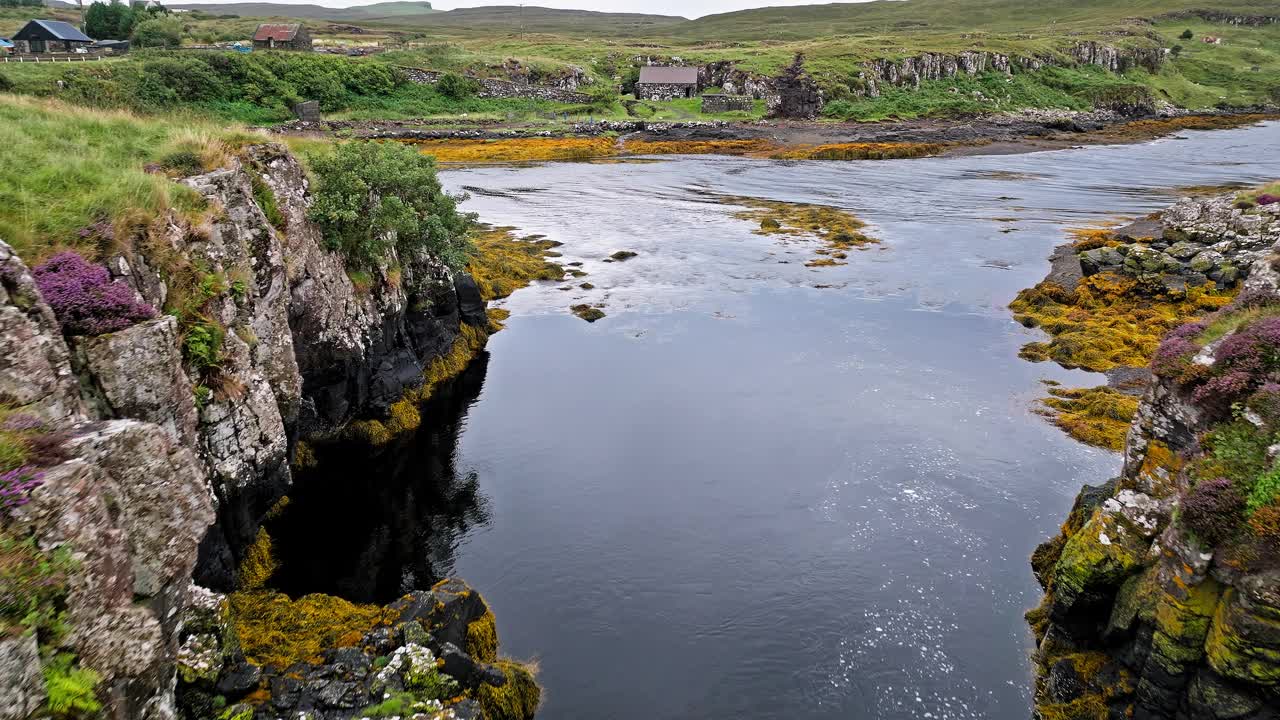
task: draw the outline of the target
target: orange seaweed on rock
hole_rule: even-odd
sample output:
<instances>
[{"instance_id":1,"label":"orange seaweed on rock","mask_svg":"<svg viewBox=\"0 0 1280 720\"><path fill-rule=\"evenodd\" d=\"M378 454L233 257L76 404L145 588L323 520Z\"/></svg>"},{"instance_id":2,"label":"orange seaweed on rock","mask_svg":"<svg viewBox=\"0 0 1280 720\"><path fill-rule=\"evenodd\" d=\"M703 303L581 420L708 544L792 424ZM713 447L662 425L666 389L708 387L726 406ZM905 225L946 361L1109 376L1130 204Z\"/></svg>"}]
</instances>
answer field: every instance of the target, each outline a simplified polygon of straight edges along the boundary
<instances>
[{"instance_id":1,"label":"orange seaweed on rock","mask_svg":"<svg viewBox=\"0 0 1280 720\"><path fill-rule=\"evenodd\" d=\"M628 140L623 143L623 151L628 154L641 155L694 154L715 154L736 155L770 153L778 148L777 143L762 139L734 139L730 140L678 140L668 141L646 140Z\"/></svg>"},{"instance_id":2,"label":"orange seaweed on rock","mask_svg":"<svg viewBox=\"0 0 1280 720\"><path fill-rule=\"evenodd\" d=\"M945 151L951 145L939 143L920 143L902 142L900 143L841 143L810 146L801 146L775 153L770 157L777 159L822 160L871 160L917 158L938 155Z\"/></svg>"},{"instance_id":3,"label":"orange seaweed on rock","mask_svg":"<svg viewBox=\"0 0 1280 720\"><path fill-rule=\"evenodd\" d=\"M545 258L561 244L536 235L518 238L510 227L479 226L472 234L471 240L476 250L465 269L478 284L483 299L489 301L503 298L537 280L559 281L565 276L564 267Z\"/></svg>"},{"instance_id":4,"label":"orange seaweed on rock","mask_svg":"<svg viewBox=\"0 0 1280 720\"><path fill-rule=\"evenodd\" d=\"M1010 305L1016 320L1027 327L1041 328L1052 337L1049 342L1032 342L1023 347L1020 356L1033 361L1053 360L1066 367L1102 372L1121 366L1142 367L1148 364L1164 333L1177 326L1225 306L1235 294L1235 290L1217 291L1212 284L1189 288L1184 292L1172 291L1160 285L1113 273L1100 273L1082 279L1073 291L1046 280L1021 292Z\"/></svg>"},{"instance_id":5,"label":"orange seaweed on rock","mask_svg":"<svg viewBox=\"0 0 1280 720\"><path fill-rule=\"evenodd\" d=\"M422 153L433 156L440 162L518 162L586 159L616 155L617 151L613 139L606 137L589 137L585 138L517 138L492 140L480 139L450 139L414 141Z\"/></svg>"},{"instance_id":6,"label":"orange seaweed on rock","mask_svg":"<svg viewBox=\"0 0 1280 720\"><path fill-rule=\"evenodd\" d=\"M735 218L759 223L755 234L770 236L779 236L801 240L816 239L825 246L815 251L818 256L805 264L811 268L846 264L837 261L847 258L846 251L879 243L879 240L862 232L867 224L850 212L829 206L769 200L738 196L715 196L719 202L749 208L732 214Z\"/></svg>"},{"instance_id":7,"label":"orange seaweed on rock","mask_svg":"<svg viewBox=\"0 0 1280 720\"><path fill-rule=\"evenodd\" d=\"M1076 439L1087 444L1118 452L1122 450L1129 426L1137 410L1139 399L1105 386L1091 388L1065 388L1051 387L1047 390L1051 396L1040 401L1044 407L1038 411L1052 420L1054 424Z\"/></svg>"},{"instance_id":8,"label":"orange seaweed on rock","mask_svg":"<svg viewBox=\"0 0 1280 720\"><path fill-rule=\"evenodd\" d=\"M1086 137L1092 136L1104 140L1113 140L1121 142L1137 141L1156 138L1183 130L1213 130L1237 128L1275 119L1280 115L1259 113L1253 114L1197 115L1166 118L1137 120L1112 126L1090 133Z\"/></svg>"}]
</instances>

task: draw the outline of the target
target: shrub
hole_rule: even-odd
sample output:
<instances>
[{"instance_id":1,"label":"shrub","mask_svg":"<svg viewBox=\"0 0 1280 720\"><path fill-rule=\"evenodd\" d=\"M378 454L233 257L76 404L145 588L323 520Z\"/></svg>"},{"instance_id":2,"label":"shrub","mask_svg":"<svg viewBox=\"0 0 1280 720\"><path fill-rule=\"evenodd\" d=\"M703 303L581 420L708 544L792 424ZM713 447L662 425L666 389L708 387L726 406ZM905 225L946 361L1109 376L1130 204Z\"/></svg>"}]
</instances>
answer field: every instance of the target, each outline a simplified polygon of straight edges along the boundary
<instances>
[{"instance_id":1,"label":"shrub","mask_svg":"<svg viewBox=\"0 0 1280 720\"><path fill-rule=\"evenodd\" d=\"M480 91L481 85L477 80L451 73L444 73L436 84L436 90L443 95L452 99L462 99L474 96Z\"/></svg>"},{"instance_id":2,"label":"shrub","mask_svg":"<svg viewBox=\"0 0 1280 720\"><path fill-rule=\"evenodd\" d=\"M30 466L22 466L0 474L0 518L8 517L14 510L30 501L30 492L42 484L42 474Z\"/></svg>"},{"instance_id":3,"label":"shrub","mask_svg":"<svg viewBox=\"0 0 1280 720\"><path fill-rule=\"evenodd\" d=\"M465 263L471 247L465 235L475 216L457 212L457 199L444 192L437 178L434 161L410 147L394 143L353 142L341 145L330 156L317 159L313 166L319 183L310 216L322 226L328 247L342 252L355 266L370 266L385 258L392 249L405 259L424 250L451 267L458 268Z\"/></svg>"},{"instance_id":4,"label":"shrub","mask_svg":"<svg viewBox=\"0 0 1280 720\"><path fill-rule=\"evenodd\" d=\"M1231 481L1225 478L1199 482L1181 501L1181 518L1185 526L1209 546L1217 545L1230 537L1238 527L1245 501Z\"/></svg>"},{"instance_id":5,"label":"shrub","mask_svg":"<svg viewBox=\"0 0 1280 720\"><path fill-rule=\"evenodd\" d=\"M1265 206L1280 203L1280 195L1268 194L1262 194L1257 197L1255 201L1258 206Z\"/></svg>"},{"instance_id":6,"label":"shrub","mask_svg":"<svg viewBox=\"0 0 1280 720\"><path fill-rule=\"evenodd\" d=\"M13 90L13 85L12 81L8 79L4 74L0 74L0 92L9 92Z\"/></svg>"},{"instance_id":7,"label":"shrub","mask_svg":"<svg viewBox=\"0 0 1280 720\"><path fill-rule=\"evenodd\" d=\"M1186 29L1180 34L1179 38L1185 40L1189 40L1194 38L1194 32L1190 29Z\"/></svg>"},{"instance_id":8,"label":"shrub","mask_svg":"<svg viewBox=\"0 0 1280 720\"><path fill-rule=\"evenodd\" d=\"M161 158L159 164L165 170L181 177L185 177L199 174L203 169L203 161L199 154L189 149L180 149L172 152Z\"/></svg>"},{"instance_id":9,"label":"shrub","mask_svg":"<svg viewBox=\"0 0 1280 720\"><path fill-rule=\"evenodd\" d=\"M42 295L52 308L66 335L97 335L121 330L139 322L155 317L156 311L148 305L137 300L132 289L122 282L112 280L109 271L103 266L92 264L73 251L65 251L54 256L34 269L35 280Z\"/></svg>"},{"instance_id":10,"label":"shrub","mask_svg":"<svg viewBox=\"0 0 1280 720\"><path fill-rule=\"evenodd\" d=\"M1249 518L1249 525L1254 534L1263 539L1273 542L1280 542L1280 503L1272 503L1256 510Z\"/></svg>"},{"instance_id":11,"label":"shrub","mask_svg":"<svg viewBox=\"0 0 1280 720\"><path fill-rule=\"evenodd\" d=\"M70 550L64 546L47 553L40 550L33 538L20 538L7 531L0 531L0 636L23 633L36 633L42 642L56 643L64 631L63 616L69 574L74 568Z\"/></svg>"}]
</instances>

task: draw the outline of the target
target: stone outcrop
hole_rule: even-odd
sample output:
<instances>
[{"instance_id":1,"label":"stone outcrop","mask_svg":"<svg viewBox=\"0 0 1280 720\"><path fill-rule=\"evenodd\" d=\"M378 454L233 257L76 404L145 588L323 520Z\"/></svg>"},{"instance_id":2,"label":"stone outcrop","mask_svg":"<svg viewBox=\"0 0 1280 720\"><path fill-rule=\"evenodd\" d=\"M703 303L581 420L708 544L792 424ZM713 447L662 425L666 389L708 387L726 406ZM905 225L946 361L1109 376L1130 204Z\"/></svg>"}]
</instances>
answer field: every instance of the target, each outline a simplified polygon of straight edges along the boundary
<instances>
[{"instance_id":1,"label":"stone outcrop","mask_svg":"<svg viewBox=\"0 0 1280 720\"><path fill-rule=\"evenodd\" d=\"M1280 242L1280 204L1246 210L1234 207L1234 195L1223 195L1205 200L1185 199L1160 214L1156 220L1145 220L1117 230L1115 234L1125 242L1112 243L1080 253L1080 263L1086 276L1102 272L1116 272L1139 277L1156 278L1172 289L1180 290L1213 282L1220 288L1232 287L1249 276L1252 268L1259 260L1270 254L1273 246Z\"/></svg>"},{"instance_id":2,"label":"stone outcrop","mask_svg":"<svg viewBox=\"0 0 1280 720\"><path fill-rule=\"evenodd\" d=\"M462 323L488 323L475 282L427 256L388 258L369 289L356 287L341 256L327 248L318 228L306 218L310 200L304 171L282 146L247 147L225 167L181 181L204 198L210 211L198 223L174 213L117 249L104 263L147 303L170 313L108 335L66 338L21 258L0 241L0 407L17 410L60 440L59 460L42 470L41 482L7 528L34 539L41 549L70 548L75 562L67 584L67 633L58 648L98 675L104 717L113 720L168 720L175 717L175 670L193 578L218 589L232 589L239 564L267 513L292 483L290 459L297 440L330 436L358 417L377 415L423 381L426 365L451 349ZM43 679L26 643L0 640L0 718L26 718L43 699ZM183 350L197 332L204 332L210 362L199 363Z\"/></svg>"},{"instance_id":3,"label":"stone outcrop","mask_svg":"<svg viewBox=\"0 0 1280 720\"><path fill-rule=\"evenodd\" d=\"M1246 527L1235 531L1232 541L1216 544L1197 537L1180 517L1192 484L1206 479L1191 473L1204 452L1204 434L1231 420L1197 401L1179 379L1157 375L1147 390L1125 440L1122 475L1099 487L1084 486L1060 534L1037 548L1031 563L1046 593L1043 605L1027 614L1037 639L1036 717L1136 718L1140 720L1275 718L1280 707L1280 577L1275 540ZM1172 232L1177 238L1161 254L1181 243L1218 247L1248 274L1239 309L1280 301L1274 294L1280 275L1272 266L1272 253L1279 245L1277 214L1258 207L1242 214L1228 197L1183 201L1133 233ZM1195 257L1189 248L1171 252L1180 268L1159 267L1158 273L1194 273L1179 256ZM1200 351L1191 362L1212 369L1218 338ZM1244 414L1258 434L1274 432L1270 420Z\"/></svg>"},{"instance_id":4,"label":"stone outcrop","mask_svg":"<svg viewBox=\"0 0 1280 720\"><path fill-rule=\"evenodd\" d=\"M258 706L254 717L307 718L314 720L345 720L367 716L362 710L391 696L422 704L423 717L433 717L432 706L459 720L513 720L531 716L541 694L529 671L521 665L497 659L498 641L491 612L480 594L460 580L445 579L429 590L412 592L382 609L375 626L337 647L324 650L321 657L286 668L261 668L248 662L239 648L235 628L228 622L227 598L202 590L185 615L179 663L189 712L209 705L213 697L221 697L237 712L252 706L240 703L259 686L271 687L271 700ZM531 712L507 715L501 709L523 706Z\"/></svg>"}]
</instances>

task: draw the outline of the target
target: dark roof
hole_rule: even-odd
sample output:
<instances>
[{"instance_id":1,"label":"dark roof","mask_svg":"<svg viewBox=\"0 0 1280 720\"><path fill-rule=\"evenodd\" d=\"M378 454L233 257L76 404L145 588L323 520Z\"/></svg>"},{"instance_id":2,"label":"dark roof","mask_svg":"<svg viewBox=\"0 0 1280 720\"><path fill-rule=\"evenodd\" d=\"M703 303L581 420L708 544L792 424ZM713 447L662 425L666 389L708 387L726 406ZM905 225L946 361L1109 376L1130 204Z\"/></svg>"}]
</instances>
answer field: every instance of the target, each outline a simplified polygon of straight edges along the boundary
<instances>
[{"instance_id":1,"label":"dark roof","mask_svg":"<svg viewBox=\"0 0 1280 720\"><path fill-rule=\"evenodd\" d=\"M645 66L640 69L639 83L646 84L691 84L696 85L698 81L698 69L694 67L675 67Z\"/></svg>"},{"instance_id":2,"label":"dark roof","mask_svg":"<svg viewBox=\"0 0 1280 720\"><path fill-rule=\"evenodd\" d=\"M253 37L253 41L263 41L274 40L278 42L285 41L283 42L292 41L301 27L301 24L260 24Z\"/></svg>"},{"instance_id":3,"label":"dark roof","mask_svg":"<svg viewBox=\"0 0 1280 720\"><path fill-rule=\"evenodd\" d=\"M24 40L33 39L50 39L66 41L92 42L92 40L74 26L66 22L53 20L32 20L15 35L14 39Z\"/></svg>"}]
</instances>

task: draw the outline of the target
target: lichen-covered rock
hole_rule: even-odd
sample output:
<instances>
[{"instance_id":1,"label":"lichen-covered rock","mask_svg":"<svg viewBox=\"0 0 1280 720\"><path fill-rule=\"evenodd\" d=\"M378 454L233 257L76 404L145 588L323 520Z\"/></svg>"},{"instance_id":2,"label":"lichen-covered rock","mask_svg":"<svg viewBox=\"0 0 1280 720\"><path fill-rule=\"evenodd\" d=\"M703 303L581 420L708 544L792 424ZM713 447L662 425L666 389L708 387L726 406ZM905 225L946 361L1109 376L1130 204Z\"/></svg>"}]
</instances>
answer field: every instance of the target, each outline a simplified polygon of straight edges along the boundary
<instances>
[{"instance_id":1,"label":"lichen-covered rock","mask_svg":"<svg viewBox=\"0 0 1280 720\"><path fill-rule=\"evenodd\" d=\"M195 448L197 443L197 416L192 385L183 368L176 318L163 316L114 333L78 339L74 349L85 367L85 375L93 380L94 389L106 405L99 413L109 417L128 417L154 423L168 430L186 447Z\"/></svg>"},{"instance_id":2,"label":"lichen-covered rock","mask_svg":"<svg viewBox=\"0 0 1280 720\"><path fill-rule=\"evenodd\" d=\"M46 695L37 643L35 635L22 635L0 639L0 699L0 720L25 720L43 705Z\"/></svg>"},{"instance_id":3,"label":"lichen-covered rock","mask_svg":"<svg viewBox=\"0 0 1280 720\"><path fill-rule=\"evenodd\" d=\"M67 347L62 340L59 325L50 308L40 297L36 284L27 267L9 245L0 240L0 403L40 413L50 420L65 419L81 415L84 410L80 398L76 378L71 369Z\"/></svg>"}]
</instances>

